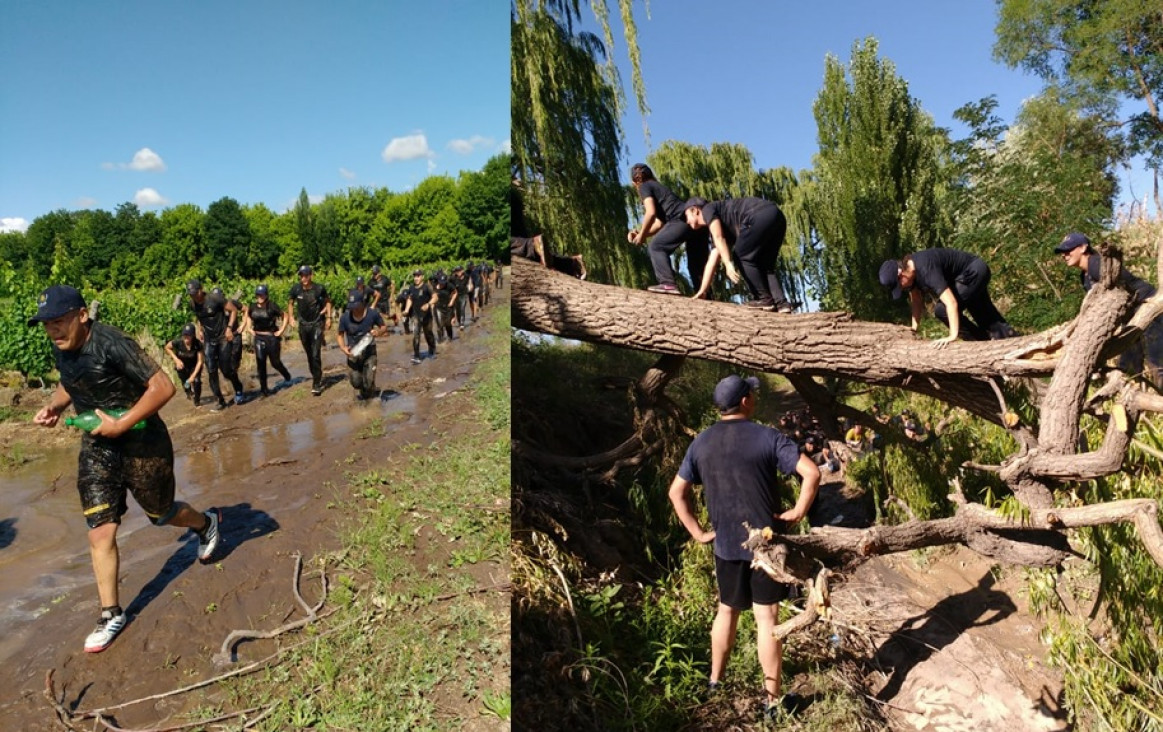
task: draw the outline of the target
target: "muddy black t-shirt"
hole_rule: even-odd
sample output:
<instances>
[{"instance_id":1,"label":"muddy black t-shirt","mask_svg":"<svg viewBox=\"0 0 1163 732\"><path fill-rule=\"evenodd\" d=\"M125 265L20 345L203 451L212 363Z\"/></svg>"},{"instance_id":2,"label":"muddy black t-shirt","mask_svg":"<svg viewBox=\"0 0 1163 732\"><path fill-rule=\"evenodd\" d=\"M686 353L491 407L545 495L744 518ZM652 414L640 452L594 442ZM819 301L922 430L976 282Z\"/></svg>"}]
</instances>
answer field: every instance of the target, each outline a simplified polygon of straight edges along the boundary
<instances>
[{"instance_id":1,"label":"muddy black t-shirt","mask_svg":"<svg viewBox=\"0 0 1163 732\"><path fill-rule=\"evenodd\" d=\"M915 286L933 295L939 296L955 282L959 276L977 260L978 256L959 250L940 247L918 251L911 256L916 272Z\"/></svg>"},{"instance_id":2,"label":"muddy black t-shirt","mask_svg":"<svg viewBox=\"0 0 1163 732\"><path fill-rule=\"evenodd\" d=\"M746 420L721 420L697 436L688 449L678 473L684 480L704 485L708 511L715 534L714 554L722 559L736 561L751 560L751 552L740 545L748 538L744 522L756 529L776 525L776 514L781 514L778 475L795 473L800 453L797 444L777 430Z\"/></svg>"},{"instance_id":3,"label":"muddy black t-shirt","mask_svg":"<svg viewBox=\"0 0 1163 732\"><path fill-rule=\"evenodd\" d=\"M648 198L654 199L657 218L664 223L674 220L683 220L684 213L683 202L679 200L676 195L655 179L641 183L638 187L638 193L640 200L644 201Z\"/></svg>"},{"instance_id":4,"label":"muddy black t-shirt","mask_svg":"<svg viewBox=\"0 0 1163 732\"><path fill-rule=\"evenodd\" d=\"M345 342L349 350L374 328L384 325L383 317L376 309L366 309L363 318L357 321L352 316L351 311L344 312L339 321L338 332L345 334Z\"/></svg>"},{"instance_id":5,"label":"muddy black t-shirt","mask_svg":"<svg viewBox=\"0 0 1163 732\"><path fill-rule=\"evenodd\" d=\"M1136 301L1140 303L1155 295L1156 289L1147 282L1133 275L1123 267L1120 276L1120 283L1134 293ZM1083 272L1081 278L1084 289L1088 292L1101 277L1101 257L1097 254L1091 254L1088 259L1087 266L1087 271Z\"/></svg>"},{"instance_id":6,"label":"muddy black t-shirt","mask_svg":"<svg viewBox=\"0 0 1163 732\"><path fill-rule=\"evenodd\" d=\"M257 333L275 333L279 328L284 316L283 311L269 296L265 303L261 304L256 301L249 309L249 316L251 320L253 330Z\"/></svg>"},{"instance_id":7,"label":"muddy black t-shirt","mask_svg":"<svg viewBox=\"0 0 1163 732\"><path fill-rule=\"evenodd\" d=\"M82 347L73 351L62 351L53 346L55 360L60 376L60 384L69 395L78 413L96 409L127 409L137 402L145 392L150 379L160 368L132 338L114 327L95 321L91 326L90 336ZM161 420L156 415L150 420Z\"/></svg>"},{"instance_id":8,"label":"muddy black t-shirt","mask_svg":"<svg viewBox=\"0 0 1163 732\"><path fill-rule=\"evenodd\" d=\"M453 276L449 279L458 293L458 297L461 301L467 296L468 286L468 276L462 272Z\"/></svg>"},{"instance_id":9,"label":"muddy black t-shirt","mask_svg":"<svg viewBox=\"0 0 1163 732\"><path fill-rule=\"evenodd\" d=\"M411 312L414 316L422 314L422 307L430 302L433 296L433 293L427 282L420 285L413 285L406 290L407 296L412 300L412 308Z\"/></svg>"},{"instance_id":10,"label":"muddy black t-shirt","mask_svg":"<svg viewBox=\"0 0 1163 732\"><path fill-rule=\"evenodd\" d=\"M189 370L194 368L197 364L198 357L203 349L203 344L196 337L191 339L191 345L187 349L183 337L179 337L170 343L174 355L182 362L184 370Z\"/></svg>"},{"instance_id":11,"label":"muddy black t-shirt","mask_svg":"<svg viewBox=\"0 0 1163 732\"><path fill-rule=\"evenodd\" d=\"M451 300L452 296L455 291L453 287L450 283L436 284L435 292L438 308L447 309L451 306Z\"/></svg>"},{"instance_id":12,"label":"muddy black t-shirt","mask_svg":"<svg viewBox=\"0 0 1163 732\"><path fill-rule=\"evenodd\" d=\"M753 215L776 205L763 199L751 197L745 197L711 202L702 207L703 218L708 227L714 219L720 219L724 236L729 244L734 245L739 234L743 229L751 224Z\"/></svg>"},{"instance_id":13,"label":"muddy black t-shirt","mask_svg":"<svg viewBox=\"0 0 1163 732\"><path fill-rule=\"evenodd\" d=\"M313 282L309 288L304 288L302 283L295 283L290 290L290 300L296 303L298 320L302 323L318 323L322 318L323 309L330 300L325 287L318 283Z\"/></svg>"},{"instance_id":14,"label":"muddy black t-shirt","mask_svg":"<svg viewBox=\"0 0 1163 732\"><path fill-rule=\"evenodd\" d=\"M368 286L373 293L378 293L379 299L377 306L381 304L386 304L389 293L390 281L381 275L377 275L372 277L368 282Z\"/></svg>"},{"instance_id":15,"label":"muddy black t-shirt","mask_svg":"<svg viewBox=\"0 0 1163 732\"><path fill-rule=\"evenodd\" d=\"M204 301L200 304L191 299L191 308L202 327L204 340L216 341L224 337L229 320L229 314L225 311L226 301L224 296L211 292L206 295Z\"/></svg>"}]
</instances>

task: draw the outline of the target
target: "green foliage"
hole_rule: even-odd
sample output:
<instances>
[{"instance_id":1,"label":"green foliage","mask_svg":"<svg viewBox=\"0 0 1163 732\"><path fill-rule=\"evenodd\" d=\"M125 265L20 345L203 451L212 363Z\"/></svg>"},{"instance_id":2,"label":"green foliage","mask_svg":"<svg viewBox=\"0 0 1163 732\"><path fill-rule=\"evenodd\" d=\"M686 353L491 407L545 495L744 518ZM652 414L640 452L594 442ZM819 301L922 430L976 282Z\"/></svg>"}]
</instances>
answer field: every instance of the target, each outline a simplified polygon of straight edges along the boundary
<instances>
[{"instance_id":1,"label":"green foliage","mask_svg":"<svg viewBox=\"0 0 1163 732\"><path fill-rule=\"evenodd\" d=\"M819 146L806 196L812 221L823 243L819 253L819 285L824 309L844 309L870 319L886 319L898 314L875 275L882 261L943 243L950 228L943 202L949 181L941 159L947 138L914 98L891 62L879 58L877 40L870 38L854 45L847 73L839 59L829 56L825 62L824 85L814 104Z\"/></svg>"},{"instance_id":2,"label":"green foliage","mask_svg":"<svg viewBox=\"0 0 1163 732\"><path fill-rule=\"evenodd\" d=\"M991 265L994 300L1012 324L1032 330L1041 330L1073 318L1084 294L1078 284L1078 271L1065 268L1052 248L1070 230L1086 231L1097 240L1109 218L1116 189L1114 167L1123 154L1121 143L1101 117L1083 114L1067 100L1049 94L1026 101L1015 125L1004 131L994 113L997 101L991 97L961 108L955 115L972 127L971 135L953 146L960 183L955 190L957 218L954 246L980 255Z\"/></svg>"},{"instance_id":3,"label":"green foliage","mask_svg":"<svg viewBox=\"0 0 1163 732\"><path fill-rule=\"evenodd\" d=\"M1156 5L1138 0L1122 0L1115 2L1093 2L1089 0L1000 0L994 56L1012 67L1021 67L1040 76L1050 86L1060 86L1080 106L1098 111L1108 123L1127 126L1131 154L1146 154L1149 166L1156 169L1163 163L1163 125L1157 103L1163 92L1163 20ZM1119 103L1130 99L1144 104L1138 113L1128 104L1128 119L1118 119Z\"/></svg>"}]
</instances>

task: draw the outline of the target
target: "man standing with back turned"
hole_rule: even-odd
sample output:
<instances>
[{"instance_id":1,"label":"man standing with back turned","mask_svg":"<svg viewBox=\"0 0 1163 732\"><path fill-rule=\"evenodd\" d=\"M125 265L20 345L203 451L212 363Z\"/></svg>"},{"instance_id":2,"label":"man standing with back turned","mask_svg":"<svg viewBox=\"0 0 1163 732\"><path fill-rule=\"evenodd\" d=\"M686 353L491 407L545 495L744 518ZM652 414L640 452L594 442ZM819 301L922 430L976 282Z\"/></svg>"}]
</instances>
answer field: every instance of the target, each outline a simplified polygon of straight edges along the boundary
<instances>
[{"instance_id":1,"label":"man standing with back turned","mask_svg":"<svg viewBox=\"0 0 1163 732\"><path fill-rule=\"evenodd\" d=\"M758 378L732 375L720 381L714 391L714 401L722 419L697 436L689 447L682 464L669 489L669 496L680 521L694 539L704 544L714 542L715 572L720 600L711 633L710 691L718 689L733 646L740 612L751 607L756 619L759 660L764 673L765 715L790 706L790 700L781 697L782 642L773 637L779 602L789 596L789 585L778 583L763 571L751 568L752 552L742 546L748 536L744 523L757 530L769 526L778 531L803 519L814 501L820 480L819 468L801 453L796 443L775 429L750 421L756 406ZM801 477L801 489L793 508L782 511L777 475L794 473ZM692 500L692 486L702 483L712 530L705 531L699 521Z\"/></svg>"}]
</instances>

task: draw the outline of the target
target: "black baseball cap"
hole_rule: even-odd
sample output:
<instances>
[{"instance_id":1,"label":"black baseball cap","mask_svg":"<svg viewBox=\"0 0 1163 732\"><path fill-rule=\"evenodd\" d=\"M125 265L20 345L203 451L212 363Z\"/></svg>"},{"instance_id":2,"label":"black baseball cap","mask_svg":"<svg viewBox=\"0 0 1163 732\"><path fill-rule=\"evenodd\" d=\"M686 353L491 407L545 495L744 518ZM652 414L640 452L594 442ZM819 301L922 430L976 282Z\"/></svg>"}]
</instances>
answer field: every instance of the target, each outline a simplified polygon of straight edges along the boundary
<instances>
[{"instance_id":1,"label":"black baseball cap","mask_svg":"<svg viewBox=\"0 0 1163 732\"><path fill-rule=\"evenodd\" d=\"M381 270L380 266L377 264L372 266L371 271L374 274L378 274L382 271Z\"/></svg>"},{"instance_id":2,"label":"black baseball cap","mask_svg":"<svg viewBox=\"0 0 1163 732\"><path fill-rule=\"evenodd\" d=\"M181 336L196 336L196 329L193 323L188 323L182 327Z\"/></svg>"},{"instance_id":3,"label":"black baseball cap","mask_svg":"<svg viewBox=\"0 0 1163 732\"><path fill-rule=\"evenodd\" d=\"M687 200L683 205L683 210L684 212L692 207L701 209L707 205L708 201L701 197L696 196Z\"/></svg>"},{"instance_id":4,"label":"black baseball cap","mask_svg":"<svg viewBox=\"0 0 1163 732\"><path fill-rule=\"evenodd\" d=\"M356 284L358 285L365 284L365 280L363 276L357 276L355 280Z\"/></svg>"},{"instance_id":5,"label":"black baseball cap","mask_svg":"<svg viewBox=\"0 0 1163 732\"><path fill-rule=\"evenodd\" d=\"M412 276L423 276L423 273L424 274L422 269L417 269L412 272Z\"/></svg>"},{"instance_id":6,"label":"black baseball cap","mask_svg":"<svg viewBox=\"0 0 1163 732\"><path fill-rule=\"evenodd\" d=\"M714 405L722 411L733 409L739 406L743 398L757 390L759 386L759 381L757 377L741 377L737 375L731 375L721 380L715 388L713 396Z\"/></svg>"},{"instance_id":7,"label":"black baseball cap","mask_svg":"<svg viewBox=\"0 0 1163 732\"><path fill-rule=\"evenodd\" d=\"M1079 232L1071 232L1065 236L1063 240L1053 249L1057 253L1065 253L1073 250L1080 246L1084 245L1089 247L1091 243L1087 236Z\"/></svg>"},{"instance_id":8,"label":"black baseball cap","mask_svg":"<svg viewBox=\"0 0 1163 732\"><path fill-rule=\"evenodd\" d=\"M267 284L258 284L255 289L255 296L263 296L268 295L269 290Z\"/></svg>"},{"instance_id":9,"label":"black baseball cap","mask_svg":"<svg viewBox=\"0 0 1163 732\"><path fill-rule=\"evenodd\" d=\"M307 265L302 265L298 270L298 275L305 275L312 274L313 270L311 266Z\"/></svg>"},{"instance_id":10,"label":"black baseball cap","mask_svg":"<svg viewBox=\"0 0 1163 732\"><path fill-rule=\"evenodd\" d=\"M202 285L200 281L196 279L192 279L187 282L186 289L188 295L193 295L202 290Z\"/></svg>"},{"instance_id":11,"label":"black baseball cap","mask_svg":"<svg viewBox=\"0 0 1163 732\"><path fill-rule=\"evenodd\" d=\"M882 286L892 288L892 295L894 299L901 299L903 292L898 280L899 266L896 260L887 260L881 264L879 272L879 280Z\"/></svg>"},{"instance_id":12,"label":"black baseball cap","mask_svg":"<svg viewBox=\"0 0 1163 732\"><path fill-rule=\"evenodd\" d=\"M356 307L364 304L364 299L362 293L356 289L351 289L348 294L347 301L348 307Z\"/></svg>"},{"instance_id":13,"label":"black baseball cap","mask_svg":"<svg viewBox=\"0 0 1163 732\"><path fill-rule=\"evenodd\" d=\"M36 314L27 320L27 325L32 326L38 323L54 320L71 312L85 308L86 304L82 296L75 288L65 285L54 285L43 291L38 299Z\"/></svg>"}]
</instances>

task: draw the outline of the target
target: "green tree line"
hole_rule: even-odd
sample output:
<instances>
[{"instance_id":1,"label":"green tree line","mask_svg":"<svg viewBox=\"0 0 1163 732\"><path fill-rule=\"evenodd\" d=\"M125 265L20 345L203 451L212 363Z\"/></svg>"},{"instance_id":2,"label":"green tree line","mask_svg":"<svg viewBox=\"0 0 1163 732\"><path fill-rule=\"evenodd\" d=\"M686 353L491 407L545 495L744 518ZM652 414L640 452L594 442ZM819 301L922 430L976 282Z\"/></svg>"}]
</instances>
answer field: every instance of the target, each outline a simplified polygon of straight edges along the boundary
<instances>
[{"instance_id":1,"label":"green tree line","mask_svg":"<svg viewBox=\"0 0 1163 732\"><path fill-rule=\"evenodd\" d=\"M325 196L321 202L311 203L304 189L292 209L278 214L262 203L243 204L227 196L213 202L205 210L187 202L157 212L142 212L134 203L123 203L114 210L57 210L35 218L25 232L0 233L0 260L16 274L16 280L92 285L102 289L158 286L194 277L214 280L289 275L305 262L321 269L364 268L376 263L390 267L442 260L499 259L507 252L510 186L509 157L500 155L490 159L480 171L462 172L456 179L446 176L430 176L410 191L395 193L383 188L352 188Z\"/></svg>"}]
</instances>

